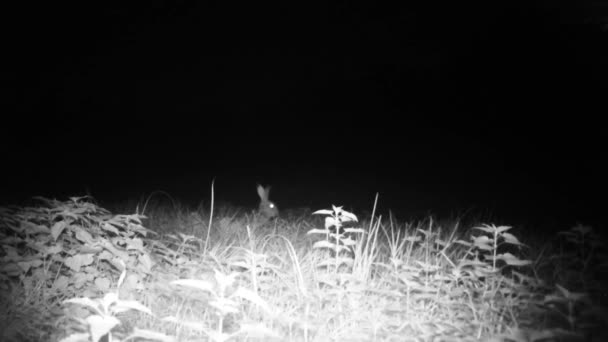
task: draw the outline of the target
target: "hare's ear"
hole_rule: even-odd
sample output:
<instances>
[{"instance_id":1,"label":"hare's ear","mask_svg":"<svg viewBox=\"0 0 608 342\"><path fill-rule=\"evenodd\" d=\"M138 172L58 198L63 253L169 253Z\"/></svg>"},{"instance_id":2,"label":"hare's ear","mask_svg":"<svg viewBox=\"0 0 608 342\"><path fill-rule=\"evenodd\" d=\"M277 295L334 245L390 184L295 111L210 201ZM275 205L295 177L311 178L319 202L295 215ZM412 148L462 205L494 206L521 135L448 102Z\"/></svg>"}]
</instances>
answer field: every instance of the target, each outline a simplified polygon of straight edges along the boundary
<instances>
[{"instance_id":1,"label":"hare's ear","mask_svg":"<svg viewBox=\"0 0 608 342\"><path fill-rule=\"evenodd\" d=\"M261 200L264 201L266 198L267 200L267 195L265 189L259 184L257 184L257 192Z\"/></svg>"}]
</instances>

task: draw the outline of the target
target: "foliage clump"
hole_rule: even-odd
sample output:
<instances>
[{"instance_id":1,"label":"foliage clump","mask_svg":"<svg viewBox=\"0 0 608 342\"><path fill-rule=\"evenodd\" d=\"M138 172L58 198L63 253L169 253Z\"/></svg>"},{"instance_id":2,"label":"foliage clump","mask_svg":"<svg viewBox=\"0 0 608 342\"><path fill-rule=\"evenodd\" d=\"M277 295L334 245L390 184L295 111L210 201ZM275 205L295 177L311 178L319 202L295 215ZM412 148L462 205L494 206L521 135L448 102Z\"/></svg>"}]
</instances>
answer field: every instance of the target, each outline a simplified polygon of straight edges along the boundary
<instances>
[{"instance_id":1,"label":"foliage clump","mask_svg":"<svg viewBox=\"0 0 608 342\"><path fill-rule=\"evenodd\" d=\"M0 208L0 322L0 340L47 340L80 341L112 340L297 341L342 340L346 341L441 340L541 341L553 339L602 340L607 320L605 275L608 267L605 245L590 227L578 226L536 242L531 236L516 236L511 227L482 224L463 230L457 221L445 225L430 219L422 222L401 224L374 214L364 220L338 206L314 212L311 218L284 216L261 222L254 212L221 208L217 210L153 207L148 214L115 215L83 197L62 201L37 198L34 206ZM143 225L155 227L154 233Z\"/></svg>"}]
</instances>

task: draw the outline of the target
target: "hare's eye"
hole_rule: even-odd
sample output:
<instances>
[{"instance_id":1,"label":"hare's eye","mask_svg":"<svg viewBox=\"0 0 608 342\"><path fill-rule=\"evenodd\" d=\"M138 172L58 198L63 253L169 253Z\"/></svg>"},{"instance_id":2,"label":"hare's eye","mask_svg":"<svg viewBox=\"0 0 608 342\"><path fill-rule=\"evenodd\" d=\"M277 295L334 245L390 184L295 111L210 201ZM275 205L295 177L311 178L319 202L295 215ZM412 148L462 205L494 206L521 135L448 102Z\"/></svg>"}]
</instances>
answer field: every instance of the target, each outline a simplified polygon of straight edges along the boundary
<instances>
[{"instance_id":1,"label":"hare's eye","mask_svg":"<svg viewBox=\"0 0 608 342\"><path fill-rule=\"evenodd\" d=\"M274 208L276 206L272 203L270 203L269 206L270 208Z\"/></svg>"}]
</instances>

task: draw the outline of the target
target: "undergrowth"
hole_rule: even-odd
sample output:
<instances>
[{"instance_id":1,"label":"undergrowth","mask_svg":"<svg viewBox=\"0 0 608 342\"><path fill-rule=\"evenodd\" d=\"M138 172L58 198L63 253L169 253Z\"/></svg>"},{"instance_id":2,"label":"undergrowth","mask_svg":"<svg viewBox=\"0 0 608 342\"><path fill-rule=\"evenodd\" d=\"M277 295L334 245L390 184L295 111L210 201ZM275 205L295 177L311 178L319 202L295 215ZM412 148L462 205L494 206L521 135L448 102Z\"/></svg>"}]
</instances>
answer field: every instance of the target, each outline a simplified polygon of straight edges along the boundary
<instances>
[{"instance_id":1,"label":"undergrowth","mask_svg":"<svg viewBox=\"0 0 608 342\"><path fill-rule=\"evenodd\" d=\"M606 341L607 257L604 243L589 226L577 226L541 240L513 234L511 227L485 224L462 228L457 220L439 223L431 219L416 223L402 223L373 214L362 221L354 214L335 206L306 215L298 213L262 223L255 214L232 207L215 208L214 214L204 208L190 209L177 205L148 207L138 206L134 214L115 214L80 196L63 201L38 198L36 206L0 208L0 340L7 341L352 341L556 341L561 340Z\"/></svg>"}]
</instances>

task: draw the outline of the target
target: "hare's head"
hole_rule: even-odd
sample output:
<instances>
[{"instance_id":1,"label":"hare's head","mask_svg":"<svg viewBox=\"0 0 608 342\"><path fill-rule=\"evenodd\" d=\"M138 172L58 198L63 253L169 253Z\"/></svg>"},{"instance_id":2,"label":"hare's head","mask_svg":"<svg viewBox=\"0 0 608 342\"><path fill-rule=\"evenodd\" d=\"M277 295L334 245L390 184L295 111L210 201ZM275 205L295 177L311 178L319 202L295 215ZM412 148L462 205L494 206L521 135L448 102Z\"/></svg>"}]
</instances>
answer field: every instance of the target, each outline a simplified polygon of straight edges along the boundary
<instances>
[{"instance_id":1,"label":"hare's head","mask_svg":"<svg viewBox=\"0 0 608 342\"><path fill-rule=\"evenodd\" d=\"M257 191L260 198L260 202L258 212L259 210L259 214L268 219L271 218L278 217L279 211L275 204L269 200L270 186L266 187L262 187L259 183L257 186Z\"/></svg>"}]
</instances>

